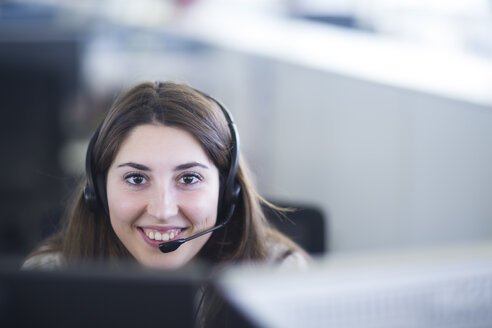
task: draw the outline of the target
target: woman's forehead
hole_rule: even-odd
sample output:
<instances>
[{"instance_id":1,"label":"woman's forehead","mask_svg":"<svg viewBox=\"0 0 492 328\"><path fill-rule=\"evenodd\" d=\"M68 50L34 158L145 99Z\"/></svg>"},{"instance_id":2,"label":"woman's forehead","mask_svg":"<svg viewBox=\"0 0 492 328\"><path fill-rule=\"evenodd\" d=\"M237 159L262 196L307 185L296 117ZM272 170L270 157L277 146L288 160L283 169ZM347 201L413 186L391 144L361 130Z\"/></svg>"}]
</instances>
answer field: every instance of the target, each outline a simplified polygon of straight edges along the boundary
<instances>
[{"instance_id":1,"label":"woman's forehead","mask_svg":"<svg viewBox=\"0 0 492 328\"><path fill-rule=\"evenodd\" d=\"M114 162L136 161L147 162L148 164L157 163L177 164L190 161L197 161L209 165L213 165L203 148L200 142L189 132L181 128L159 124L146 124L135 127L126 138L121 145L116 155Z\"/></svg>"}]
</instances>

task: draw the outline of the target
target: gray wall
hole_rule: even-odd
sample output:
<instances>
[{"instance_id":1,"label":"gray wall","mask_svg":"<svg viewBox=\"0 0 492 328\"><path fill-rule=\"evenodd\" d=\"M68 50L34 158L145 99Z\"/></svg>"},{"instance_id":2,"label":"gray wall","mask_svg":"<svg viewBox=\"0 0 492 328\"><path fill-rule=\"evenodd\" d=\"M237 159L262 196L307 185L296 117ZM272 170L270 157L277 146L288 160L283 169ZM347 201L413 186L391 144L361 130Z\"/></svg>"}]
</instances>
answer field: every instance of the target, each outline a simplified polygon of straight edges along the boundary
<instances>
[{"instance_id":1,"label":"gray wall","mask_svg":"<svg viewBox=\"0 0 492 328\"><path fill-rule=\"evenodd\" d=\"M417 92L274 61L257 59L243 55L224 52L215 59L230 68L214 77L221 81L203 87L228 86L211 91L229 105L236 116L243 142L243 148L254 169L260 189L267 197L311 203L320 206L329 218L329 246L332 251L359 251L371 249L403 248L448 243L458 243L492 238L492 108Z\"/></svg>"}]
</instances>

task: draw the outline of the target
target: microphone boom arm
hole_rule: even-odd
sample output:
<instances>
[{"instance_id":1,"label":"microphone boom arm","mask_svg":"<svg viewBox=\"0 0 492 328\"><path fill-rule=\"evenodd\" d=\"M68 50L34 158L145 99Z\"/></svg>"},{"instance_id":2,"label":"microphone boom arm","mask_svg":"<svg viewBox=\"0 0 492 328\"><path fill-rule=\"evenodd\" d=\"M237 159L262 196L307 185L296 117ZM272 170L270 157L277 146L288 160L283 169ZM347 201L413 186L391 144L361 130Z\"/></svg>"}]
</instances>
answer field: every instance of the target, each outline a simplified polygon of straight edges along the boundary
<instances>
[{"instance_id":1,"label":"microphone boom arm","mask_svg":"<svg viewBox=\"0 0 492 328\"><path fill-rule=\"evenodd\" d=\"M223 227L229 222L231 218L235 208L235 204L230 207L229 212L225 221L214 227L201 232L191 236L187 238L183 238L163 243L159 244L159 250L164 253L168 253L176 250L180 246L184 243L199 237L208 233L210 233Z\"/></svg>"}]
</instances>

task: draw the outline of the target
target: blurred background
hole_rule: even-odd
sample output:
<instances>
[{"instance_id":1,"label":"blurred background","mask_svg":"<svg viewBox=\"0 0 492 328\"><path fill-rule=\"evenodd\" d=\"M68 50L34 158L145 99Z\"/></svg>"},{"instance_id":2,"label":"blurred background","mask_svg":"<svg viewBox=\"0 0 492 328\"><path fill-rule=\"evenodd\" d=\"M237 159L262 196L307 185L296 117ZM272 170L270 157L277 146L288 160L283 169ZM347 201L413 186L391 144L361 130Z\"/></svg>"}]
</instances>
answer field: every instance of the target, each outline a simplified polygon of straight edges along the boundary
<instances>
[{"instance_id":1,"label":"blurred background","mask_svg":"<svg viewBox=\"0 0 492 328\"><path fill-rule=\"evenodd\" d=\"M267 199L317 208L325 218L326 251L336 253L409 248L490 240L492 236L492 0L184 0L96 1L42 0L36 1L0 1L0 106L1 114L0 253L25 255L51 231L82 174L88 139L119 91L143 80L168 80L187 83L221 99L236 117L243 150L255 174L259 190Z\"/></svg>"}]
</instances>

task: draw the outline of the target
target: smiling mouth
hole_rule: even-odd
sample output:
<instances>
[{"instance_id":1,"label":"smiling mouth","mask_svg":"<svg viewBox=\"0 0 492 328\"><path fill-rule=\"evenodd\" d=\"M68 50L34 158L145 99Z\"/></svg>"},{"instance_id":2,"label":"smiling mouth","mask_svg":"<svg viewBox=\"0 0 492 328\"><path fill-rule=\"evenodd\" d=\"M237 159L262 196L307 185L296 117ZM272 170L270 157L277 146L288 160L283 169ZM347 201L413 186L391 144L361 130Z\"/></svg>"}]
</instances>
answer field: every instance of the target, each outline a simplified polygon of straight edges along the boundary
<instances>
[{"instance_id":1,"label":"smiling mouth","mask_svg":"<svg viewBox=\"0 0 492 328\"><path fill-rule=\"evenodd\" d=\"M164 232L159 231L151 229L147 229L141 228L146 236L150 239L152 240L159 241L168 241L172 240L178 236L183 230L184 229L171 229Z\"/></svg>"}]
</instances>

